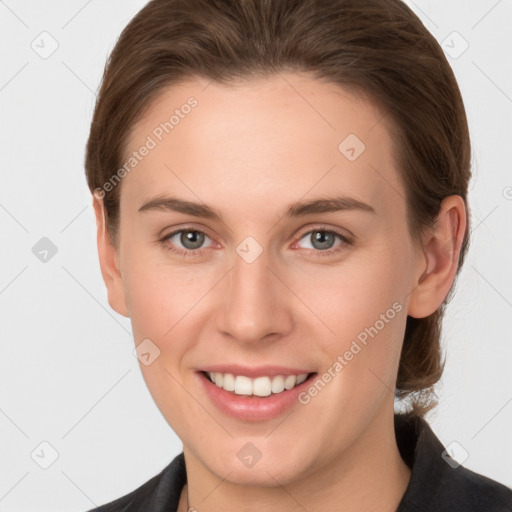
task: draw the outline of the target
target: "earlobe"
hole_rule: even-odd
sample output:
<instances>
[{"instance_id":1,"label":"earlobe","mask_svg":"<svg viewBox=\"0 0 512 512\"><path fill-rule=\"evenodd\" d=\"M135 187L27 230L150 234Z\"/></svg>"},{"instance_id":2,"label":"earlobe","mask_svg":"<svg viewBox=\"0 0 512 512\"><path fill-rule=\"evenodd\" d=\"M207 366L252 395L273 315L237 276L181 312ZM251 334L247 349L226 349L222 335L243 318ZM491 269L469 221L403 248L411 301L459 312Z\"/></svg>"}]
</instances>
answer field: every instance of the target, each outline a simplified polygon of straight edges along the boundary
<instances>
[{"instance_id":1,"label":"earlobe","mask_svg":"<svg viewBox=\"0 0 512 512\"><path fill-rule=\"evenodd\" d=\"M439 214L434 225L428 230L423 245L423 258L420 264L423 270L419 276L411 293L408 308L408 315L417 318L423 318L435 312L444 301L449 292L454 280L458 265L459 256L466 229L467 218L465 205L463 199L457 195L447 197L443 200Z\"/></svg>"},{"instance_id":2,"label":"earlobe","mask_svg":"<svg viewBox=\"0 0 512 512\"><path fill-rule=\"evenodd\" d=\"M125 299L124 292L119 263L119 255L110 238L107 228L103 200L93 193L93 205L95 213L97 232L97 244L100 267L103 279L106 285L109 305L118 313L126 317L129 317Z\"/></svg>"}]
</instances>

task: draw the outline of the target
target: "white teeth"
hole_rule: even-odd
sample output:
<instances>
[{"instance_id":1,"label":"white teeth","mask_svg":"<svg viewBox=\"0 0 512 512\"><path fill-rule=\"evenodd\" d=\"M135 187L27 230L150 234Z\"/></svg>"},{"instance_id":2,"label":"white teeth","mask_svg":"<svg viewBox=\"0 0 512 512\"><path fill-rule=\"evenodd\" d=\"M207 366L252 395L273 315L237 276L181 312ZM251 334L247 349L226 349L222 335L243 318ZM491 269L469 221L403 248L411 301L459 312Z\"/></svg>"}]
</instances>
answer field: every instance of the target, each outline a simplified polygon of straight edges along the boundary
<instances>
[{"instance_id":1,"label":"white teeth","mask_svg":"<svg viewBox=\"0 0 512 512\"><path fill-rule=\"evenodd\" d=\"M215 373L214 376L214 381L215 383L218 387L222 387L223 385L223 374L219 373Z\"/></svg>"},{"instance_id":2,"label":"white teeth","mask_svg":"<svg viewBox=\"0 0 512 512\"><path fill-rule=\"evenodd\" d=\"M254 379L252 383L252 391L254 395L263 397L271 395L271 379L268 377L259 377Z\"/></svg>"},{"instance_id":3,"label":"white teeth","mask_svg":"<svg viewBox=\"0 0 512 512\"><path fill-rule=\"evenodd\" d=\"M291 389L295 386L297 378L294 375L290 375L285 378L284 383L285 387L287 390Z\"/></svg>"},{"instance_id":4,"label":"white teeth","mask_svg":"<svg viewBox=\"0 0 512 512\"><path fill-rule=\"evenodd\" d=\"M253 395L263 397L283 392L285 389L289 390L305 381L307 378L308 374L292 375L285 376L279 375L272 378L267 376L259 377L254 379L244 376L239 375L235 377L233 374L228 373L224 374L217 372L208 372L209 377L217 386L229 391L233 392L238 395Z\"/></svg>"},{"instance_id":5,"label":"white teeth","mask_svg":"<svg viewBox=\"0 0 512 512\"><path fill-rule=\"evenodd\" d=\"M242 395L247 395L252 394L252 382L250 378L243 376L237 376L235 380L235 388L234 392L237 394Z\"/></svg>"},{"instance_id":6,"label":"white teeth","mask_svg":"<svg viewBox=\"0 0 512 512\"><path fill-rule=\"evenodd\" d=\"M302 374L298 376L297 377L297 381L296 383L297 385L300 384L306 380L308 374Z\"/></svg>"},{"instance_id":7,"label":"white teeth","mask_svg":"<svg viewBox=\"0 0 512 512\"><path fill-rule=\"evenodd\" d=\"M234 391L235 389L235 379L233 375L231 374L224 374L223 377L223 383L222 387L227 391Z\"/></svg>"},{"instance_id":8,"label":"white teeth","mask_svg":"<svg viewBox=\"0 0 512 512\"><path fill-rule=\"evenodd\" d=\"M271 389L273 393L279 393L283 391L284 391L285 387L284 382L284 377L282 376L277 376L272 379Z\"/></svg>"}]
</instances>

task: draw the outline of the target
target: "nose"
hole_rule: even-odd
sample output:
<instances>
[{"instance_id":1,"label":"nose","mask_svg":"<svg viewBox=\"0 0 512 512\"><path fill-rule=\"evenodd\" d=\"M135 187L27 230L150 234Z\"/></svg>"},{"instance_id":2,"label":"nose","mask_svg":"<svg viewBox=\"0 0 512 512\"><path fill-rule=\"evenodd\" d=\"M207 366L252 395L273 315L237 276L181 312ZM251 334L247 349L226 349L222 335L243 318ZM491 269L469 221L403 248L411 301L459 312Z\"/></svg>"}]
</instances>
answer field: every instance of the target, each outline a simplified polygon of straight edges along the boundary
<instances>
[{"instance_id":1,"label":"nose","mask_svg":"<svg viewBox=\"0 0 512 512\"><path fill-rule=\"evenodd\" d=\"M222 309L218 313L217 329L225 335L229 335L240 343L253 344L264 340L273 341L290 333L293 326L293 319L291 309L291 294L283 284L284 276L276 277L280 272L278 266L272 265L268 252L264 250L254 261L235 252L233 260L233 268L226 278L221 293L225 296L222 302Z\"/></svg>"}]
</instances>

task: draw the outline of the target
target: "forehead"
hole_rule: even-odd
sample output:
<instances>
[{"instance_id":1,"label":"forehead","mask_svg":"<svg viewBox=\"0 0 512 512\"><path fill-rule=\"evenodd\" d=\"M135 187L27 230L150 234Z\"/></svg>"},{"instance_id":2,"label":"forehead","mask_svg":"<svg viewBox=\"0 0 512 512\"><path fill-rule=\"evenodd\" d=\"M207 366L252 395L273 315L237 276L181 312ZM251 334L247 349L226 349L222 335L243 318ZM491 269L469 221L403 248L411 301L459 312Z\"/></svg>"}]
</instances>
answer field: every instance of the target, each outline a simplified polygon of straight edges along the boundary
<instances>
[{"instance_id":1,"label":"forehead","mask_svg":"<svg viewBox=\"0 0 512 512\"><path fill-rule=\"evenodd\" d=\"M124 178L122 197L135 201L157 194L180 191L189 197L215 194L217 202L239 203L246 206L266 195L269 201L299 198L309 194L330 192L334 188L341 193L348 193L370 202L378 209L386 200L395 201L404 194L393 156L394 150L386 116L368 97L354 94L332 83L324 83L302 74L282 73L271 77L226 85L199 78L172 86L162 92L133 128L127 140L125 160L144 146L151 147Z\"/></svg>"}]
</instances>

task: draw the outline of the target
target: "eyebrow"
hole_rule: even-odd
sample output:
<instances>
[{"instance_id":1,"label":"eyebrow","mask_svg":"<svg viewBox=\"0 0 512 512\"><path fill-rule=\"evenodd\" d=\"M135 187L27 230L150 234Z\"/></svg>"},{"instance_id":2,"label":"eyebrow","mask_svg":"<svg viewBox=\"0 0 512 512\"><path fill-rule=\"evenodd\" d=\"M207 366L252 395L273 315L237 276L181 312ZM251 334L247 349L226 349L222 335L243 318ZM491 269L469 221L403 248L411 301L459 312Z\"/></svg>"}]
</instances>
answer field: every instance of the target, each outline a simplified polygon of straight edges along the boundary
<instances>
[{"instance_id":1,"label":"eyebrow","mask_svg":"<svg viewBox=\"0 0 512 512\"><path fill-rule=\"evenodd\" d=\"M373 207L355 198L344 196L323 198L304 201L302 200L289 205L285 213L285 217L299 217L311 214L326 213L351 210L376 213ZM155 211L173 211L193 216L222 221L221 215L213 208L203 203L198 203L184 200L168 196L157 196L143 203L138 212Z\"/></svg>"}]
</instances>

